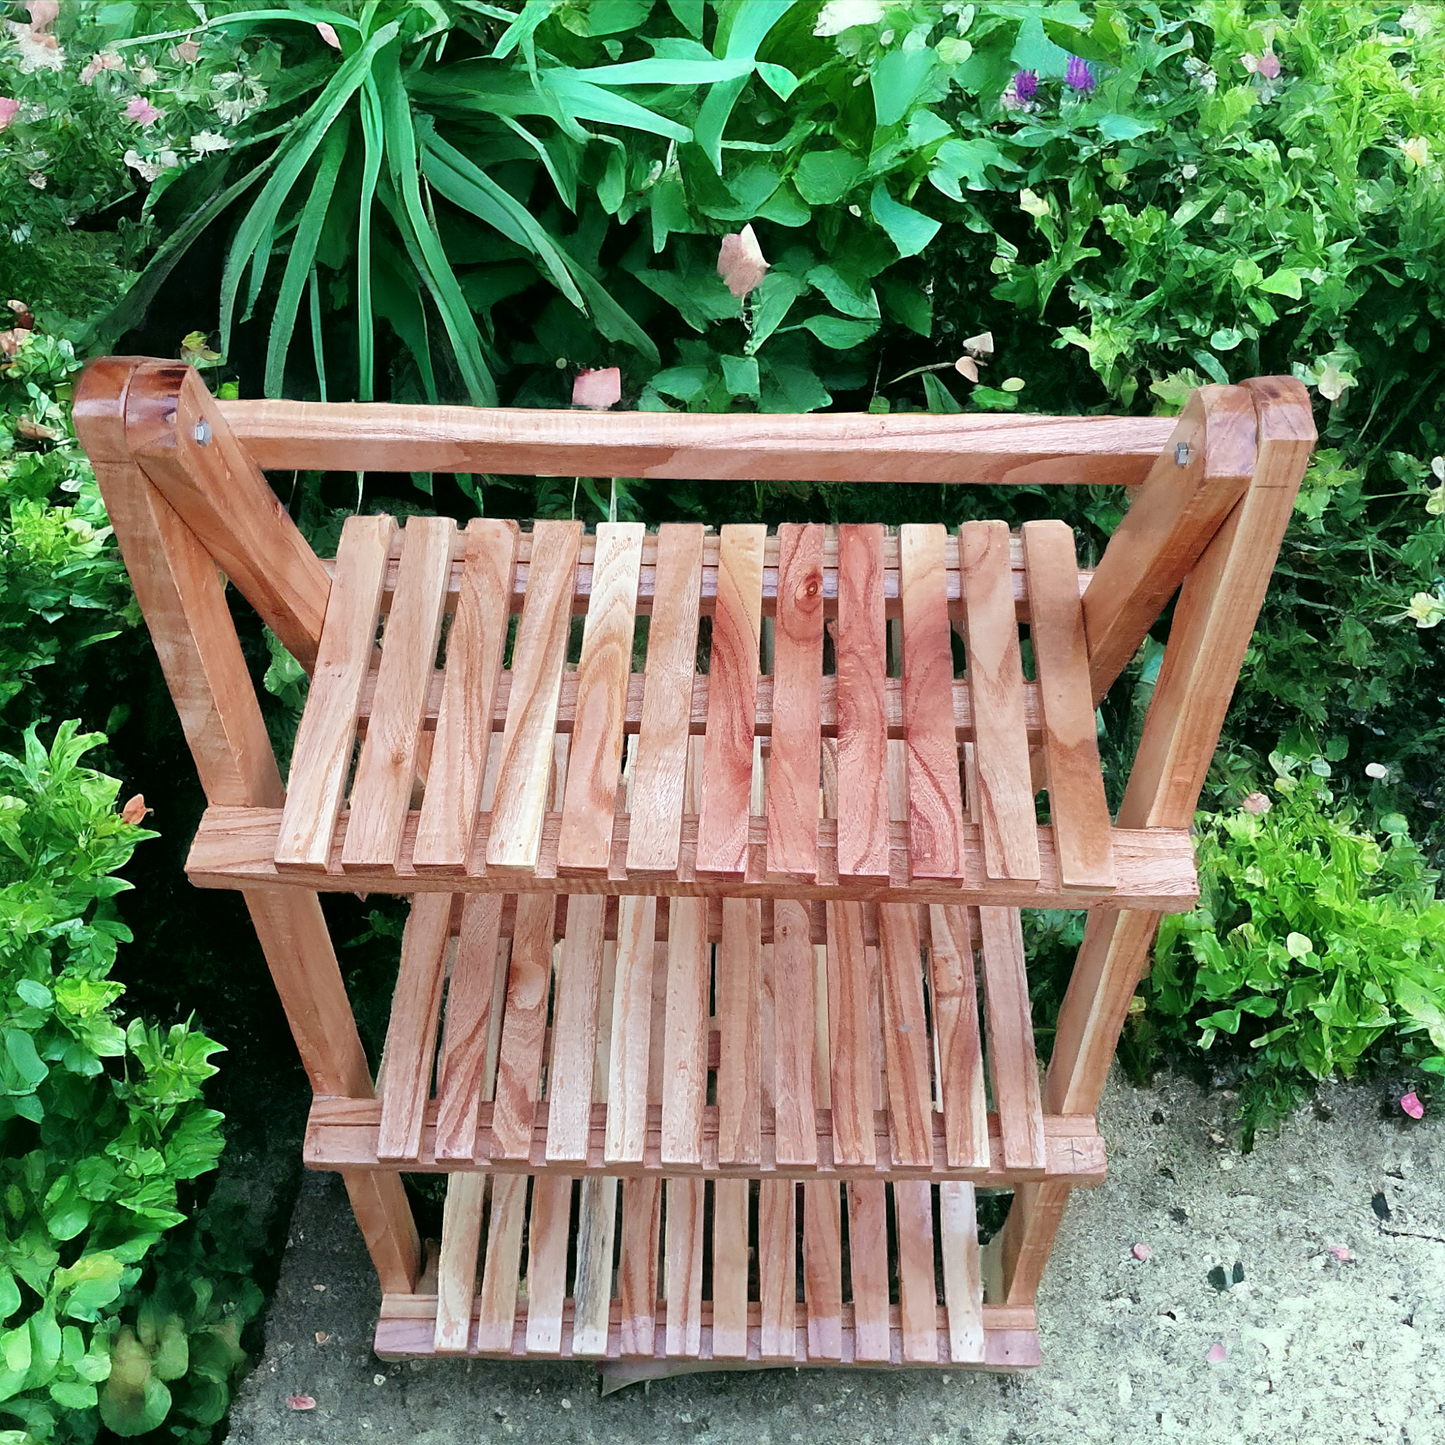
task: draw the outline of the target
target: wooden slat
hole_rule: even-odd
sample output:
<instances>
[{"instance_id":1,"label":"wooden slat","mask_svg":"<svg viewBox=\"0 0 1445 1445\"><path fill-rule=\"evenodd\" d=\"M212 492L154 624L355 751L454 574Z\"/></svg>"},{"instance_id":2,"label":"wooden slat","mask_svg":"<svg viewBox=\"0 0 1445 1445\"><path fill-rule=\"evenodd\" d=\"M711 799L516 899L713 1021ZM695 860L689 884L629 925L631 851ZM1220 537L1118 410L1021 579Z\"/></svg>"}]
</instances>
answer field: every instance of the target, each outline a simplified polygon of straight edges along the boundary
<instances>
[{"instance_id":1,"label":"wooden slat","mask_svg":"<svg viewBox=\"0 0 1445 1445\"><path fill-rule=\"evenodd\" d=\"M939 1072L939 1099L945 1121L946 1155L950 1168L988 1167L989 1155L987 1109L971 929L966 908L934 906L930 908L930 949L932 1015Z\"/></svg>"},{"instance_id":2,"label":"wooden slat","mask_svg":"<svg viewBox=\"0 0 1445 1445\"><path fill-rule=\"evenodd\" d=\"M922 986L922 969L917 909L910 905L879 905L879 921L884 1037L893 1157L897 1165L926 1165L931 1162L933 1149L929 1049Z\"/></svg>"},{"instance_id":3,"label":"wooden slat","mask_svg":"<svg viewBox=\"0 0 1445 1445\"><path fill-rule=\"evenodd\" d=\"M717 605L713 620L709 674L709 698L704 757L704 790L699 813L696 865L699 874L740 879L746 868L754 751L754 709L759 667L763 552L766 528L760 524L727 525L722 529L719 562Z\"/></svg>"},{"instance_id":4,"label":"wooden slat","mask_svg":"<svg viewBox=\"0 0 1445 1445\"><path fill-rule=\"evenodd\" d=\"M572 590L581 531L581 523L539 520L534 527L527 595L513 646L512 683L487 846L487 866L528 871L535 867L547 803L554 747L555 716L569 635Z\"/></svg>"},{"instance_id":5,"label":"wooden slat","mask_svg":"<svg viewBox=\"0 0 1445 1445\"><path fill-rule=\"evenodd\" d=\"M477 1349L483 1351L510 1350L517 1307L521 1249L528 1181L527 1175L491 1176L491 1205L486 1253L480 1292Z\"/></svg>"},{"instance_id":6,"label":"wooden slat","mask_svg":"<svg viewBox=\"0 0 1445 1445\"><path fill-rule=\"evenodd\" d=\"M405 528L398 585L384 629L375 703L361 750L352 789L342 862L345 868L396 864L416 775L417 747L428 691L435 667L455 525L451 518L413 517Z\"/></svg>"},{"instance_id":7,"label":"wooden slat","mask_svg":"<svg viewBox=\"0 0 1445 1445\"><path fill-rule=\"evenodd\" d=\"M690 706L696 665L704 532L699 524L663 524L657 538L655 598L649 626L645 689L635 758L627 866L632 873L666 873L676 870L680 848L684 782L691 717Z\"/></svg>"},{"instance_id":8,"label":"wooden slat","mask_svg":"<svg viewBox=\"0 0 1445 1445\"><path fill-rule=\"evenodd\" d=\"M326 867L351 760L362 683L372 656L387 556L394 522L387 516L351 516L344 524L314 673L293 748L289 786L274 854L278 868L321 870Z\"/></svg>"},{"instance_id":9,"label":"wooden slat","mask_svg":"<svg viewBox=\"0 0 1445 1445\"><path fill-rule=\"evenodd\" d=\"M499 1057L492 1127L494 1156L523 1159L529 1157L540 1079L552 969L555 901L551 894L526 895L518 898Z\"/></svg>"},{"instance_id":10,"label":"wooden slat","mask_svg":"<svg viewBox=\"0 0 1445 1445\"><path fill-rule=\"evenodd\" d=\"M708 1081L707 1057L711 971L705 903L701 900L673 900L669 909L668 964L662 1090L661 1160L664 1164L698 1163L702 1160L703 1116Z\"/></svg>"},{"instance_id":11,"label":"wooden slat","mask_svg":"<svg viewBox=\"0 0 1445 1445\"><path fill-rule=\"evenodd\" d=\"M574 1314L571 1353L580 1356L605 1356L608 1350L612 1291L612 1269L618 1182L617 1177L592 1175L583 1179L579 1204L576 1268L573 1294Z\"/></svg>"},{"instance_id":12,"label":"wooden slat","mask_svg":"<svg viewBox=\"0 0 1445 1445\"><path fill-rule=\"evenodd\" d=\"M458 1173L448 1176L438 1271L437 1302L434 1348L438 1354L462 1354L469 1348L473 1300L475 1291L486 1176L479 1173Z\"/></svg>"},{"instance_id":13,"label":"wooden slat","mask_svg":"<svg viewBox=\"0 0 1445 1445\"><path fill-rule=\"evenodd\" d=\"M415 896L404 931L399 972L386 1036L378 1157L384 1159L414 1159L419 1152L426 1105L429 1096L445 970L445 959L452 899L447 894L423 894Z\"/></svg>"},{"instance_id":14,"label":"wooden slat","mask_svg":"<svg viewBox=\"0 0 1445 1445\"><path fill-rule=\"evenodd\" d=\"M1115 883L1111 837L1112 824L1103 785L1094 708L1089 689L1089 662L1082 610L1074 581L1077 570L1072 530L1061 521L1031 521L1023 526L1023 541L1033 600L1030 634L1044 718L1044 746L1051 819L1055 835L1061 881L1065 887L1104 888Z\"/></svg>"},{"instance_id":15,"label":"wooden slat","mask_svg":"<svg viewBox=\"0 0 1445 1445\"><path fill-rule=\"evenodd\" d=\"M872 974L864 941L863 905L856 903L827 904L827 947L831 1112L835 1161L852 1164L871 1164L875 1161L874 1094L875 1013L878 981Z\"/></svg>"},{"instance_id":16,"label":"wooden slat","mask_svg":"<svg viewBox=\"0 0 1445 1445\"><path fill-rule=\"evenodd\" d=\"M1011 600L1008 527L1003 522L968 522L960 531L960 555L965 597L965 636L968 674L973 698L978 796L970 799L970 810L982 829L984 873L989 879L1036 880L1041 876L1027 734L1024 716L1023 679L1017 626Z\"/></svg>"},{"instance_id":17,"label":"wooden slat","mask_svg":"<svg viewBox=\"0 0 1445 1445\"><path fill-rule=\"evenodd\" d=\"M838 1183L831 1181L804 1182L803 1261L804 1290L808 1316L807 1355L810 1360L840 1360L842 1356L842 1302L841 1203Z\"/></svg>"},{"instance_id":18,"label":"wooden slat","mask_svg":"<svg viewBox=\"0 0 1445 1445\"><path fill-rule=\"evenodd\" d=\"M963 822L958 753L953 715L953 662L950 625L944 585L943 528L932 524L907 524L900 529L900 589L902 602L904 731L907 754L909 864L913 878L961 880L964 876Z\"/></svg>"},{"instance_id":19,"label":"wooden slat","mask_svg":"<svg viewBox=\"0 0 1445 1445\"><path fill-rule=\"evenodd\" d=\"M573 1181L560 1175L534 1178L528 1234L528 1300L526 1346L529 1353L552 1354L560 1352L563 1307L566 1295L566 1266Z\"/></svg>"},{"instance_id":20,"label":"wooden slat","mask_svg":"<svg viewBox=\"0 0 1445 1445\"><path fill-rule=\"evenodd\" d=\"M764 986L773 1017L772 1052L775 1158L780 1165L816 1163L817 1134L813 1082L815 1037L812 1025L814 1018L814 961L809 917L802 903L781 900L774 905L773 945L764 972Z\"/></svg>"},{"instance_id":21,"label":"wooden slat","mask_svg":"<svg viewBox=\"0 0 1445 1445\"><path fill-rule=\"evenodd\" d=\"M717 1010L720 1045L717 1079L719 1161L726 1163L756 1163L760 1158L762 941L760 900L725 898L722 903L723 925L717 965Z\"/></svg>"},{"instance_id":22,"label":"wooden slat","mask_svg":"<svg viewBox=\"0 0 1445 1445\"><path fill-rule=\"evenodd\" d=\"M748 1289L749 1267L748 1219L749 1183L743 1179L717 1180L714 1189L714 1242L712 1276L712 1354L715 1359L733 1358L742 1359L748 1356Z\"/></svg>"},{"instance_id":23,"label":"wooden slat","mask_svg":"<svg viewBox=\"0 0 1445 1445\"><path fill-rule=\"evenodd\" d=\"M425 791L413 861L417 868L460 866L468 858L493 731L496 691L506 644L518 538L516 522L474 518L462 535L465 550L455 611L447 638L445 670L428 777L434 783Z\"/></svg>"},{"instance_id":24,"label":"wooden slat","mask_svg":"<svg viewBox=\"0 0 1445 1445\"><path fill-rule=\"evenodd\" d=\"M888 876L888 798L886 768L887 710L887 673L882 526L845 524L838 533L837 728L838 752L838 871L841 879L882 879Z\"/></svg>"},{"instance_id":25,"label":"wooden slat","mask_svg":"<svg viewBox=\"0 0 1445 1445\"><path fill-rule=\"evenodd\" d=\"M796 1260L796 1186L793 1181L764 1179L759 1185L758 1226L758 1271L761 1312L760 1354L764 1358L793 1360L796 1350L796 1297L797 1283Z\"/></svg>"},{"instance_id":26,"label":"wooden slat","mask_svg":"<svg viewBox=\"0 0 1445 1445\"><path fill-rule=\"evenodd\" d=\"M623 1234L618 1273L618 1290L621 1308L621 1354L651 1356L654 1352L655 1309L658 1296L658 1258L661 1192L661 1180L654 1178L626 1179L623 1184Z\"/></svg>"},{"instance_id":27,"label":"wooden slat","mask_svg":"<svg viewBox=\"0 0 1445 1445\"><path fill-rule=\"evenodd\" d=\"M979 913L982 947L988 1058L996 1107L999 1115L1004 1167L1008 1169L1038 1170L1044 1164L1045 1148L1039 1079L1034 1044L1021 924L1018 909L980 908Z\"/></svg>"},{"instance_id":28,"label":"wooden slat","mask_svg":"<svg viewBox=\"0 0 1445 1445\"><path fill-rule=\"evenodd\" d=\"M772 733L767 790L767 869L771 874L810 879L817 874L821 734L819 704L822 675L823 609L822 573L824 528L817 524L783 524L779 529L779 559L773 672L775 697L787 700L776 714Z\"/></svg>"},{"instance_id":29,"label":"wooden slat","mask_svg":"<svg viewBox=\"0 0 1445 1445\"><path fill-rule=\"evenodd\" d=\"M494 1028L493 1007L496 996L502 904L501 896L475 895L464 901L457 949L447 993L446 1017L437 1071L437 1158L473 1159L478 1113L483 1097L491 1098L492 1089L486 1066Z\"/></svg>"},{"instance_id":30,"label":"wooden slat","mask_svg":"<svg viewBox=\"0 0 1445 1445\"><path fill-rule=\"evenodd\" d=\"M886 1184L881 1181L852 1181L847 1185L850 1269L854 1323L854 1358L860 1362L888 1362L891 1357L889 1293L889 1257L886 1217Z\"/></svg>"},{"instance_id":31,"label":"wooden slat","mask_svg":"<svg viewBox=\"0 0 1445 1445\"><path fill-rule=\"evenodd\" d=\"M616 978L611 1017L610 1074L605 1158L610 1162L639 1161L643 1158L646 1133L656 921L655 897L622 899L619 905Z\"/></svg>"},{"instance_id":32,"label":"wooden slat","mask_svg":"<svg viewBox=\"0 0 1445 1445\"><path fill-rule=\"evenodd\" d=\"M984 1361L986 1347L983 1310L983 1293L977 1229L975 1190L972 1183L950 1181L939 1184L940 1223L945 1296L947 1312L950 1359L952 1363L980 1363Z\"/></svg>"},{"instance_id":33,"label":"wooden slat","mask_svg":"<svg viewBox=\"0 0 1445 1445\"><path fill-rule=\"evenodd\" d=\"M602 967L605 899L596 895L579 895L569 899L565 937L559 953L548 1076L549 1121L546 1154L549 1161L585 1161L587 1157L598 1027L598 1009Z\"/></svg>"},{"instance_id":34,"label":"wooden slat","mask_svg":"<svg viewBox=\"0 0 1445 1445\"><path fill-rule=\"evenodd\" d=\"M645 528L639 523L603 523L598 525L592 587L578 669L576 706L558 845L558 868L561 873L605 873L609 859L621 764L624 714L630 677L638 579Z\"/></svg>"},{"instance_id":35,"label":"wooden slat","mask_svg":"<svg viewBox=\"0 0 1445 1445\"><path fill-rule=\"evenodd\" d=\"M900 1180L893 1185L897 1233L898 1281L903 1360L912 1363L937 1362L939 1358L938 1342L931 1186L925 1182Z\"/></svg>"},{"instance_id":36,"label":"wooden slat","mask_svg":"<svg viewBox=\"0 0 1445 1445\"><path fill-rule=\"evenodd\" d=\"M667 1180L667 1230L665 1252L665 1273L667 1308L665 1349L668 1356L697 1358L701 1351L704 1196L704 1182L700 1179L675 1179Z\"/></svg>"}]
</instances>

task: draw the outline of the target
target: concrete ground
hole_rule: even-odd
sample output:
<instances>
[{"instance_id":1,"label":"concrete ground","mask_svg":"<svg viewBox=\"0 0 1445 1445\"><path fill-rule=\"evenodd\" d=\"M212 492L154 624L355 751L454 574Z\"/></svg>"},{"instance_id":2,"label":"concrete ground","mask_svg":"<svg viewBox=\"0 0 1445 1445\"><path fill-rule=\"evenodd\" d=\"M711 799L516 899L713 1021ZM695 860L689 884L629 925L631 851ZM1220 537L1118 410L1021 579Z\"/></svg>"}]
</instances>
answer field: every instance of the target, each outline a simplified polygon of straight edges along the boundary
<instances>
[{"instance_id":1,"label":"concrete ground","mask_svg":"<svg viewBox=\"0 0 1445 1445\"><path fill-rule=\"evenodd\" d=\"M441 1361L382 1364L370 1352L379 1294L338 1178L312 1174L302 1189L266 1331L266 1353L238 1394L228 1439L235 1445L354 1445L355 1441L458 1445L509 1440L664 1445L684 1441L774 1445L943 1441L1003 1445L1174 1440L1227 1445L1445 1445L1445 1130L1437 1116L1413 1123L1382 1087L1337 1087L1242 1157L1225 1117L1229 1099L1168 1078L1147 1091L1113 1082L1100 1117L1111 1155L1108 1184L1076 1194L1039 1301L1043 1367L1016 1377L956 1372L771 1371L694 1375L629 1387L603 1399L593 1366ZM288 1395L312 1396L317 1408L301 1413L287 1406ZM1130 1251L1142 1242L1153 1251L1142 1263Z\"/></svg>"}]
</instances>

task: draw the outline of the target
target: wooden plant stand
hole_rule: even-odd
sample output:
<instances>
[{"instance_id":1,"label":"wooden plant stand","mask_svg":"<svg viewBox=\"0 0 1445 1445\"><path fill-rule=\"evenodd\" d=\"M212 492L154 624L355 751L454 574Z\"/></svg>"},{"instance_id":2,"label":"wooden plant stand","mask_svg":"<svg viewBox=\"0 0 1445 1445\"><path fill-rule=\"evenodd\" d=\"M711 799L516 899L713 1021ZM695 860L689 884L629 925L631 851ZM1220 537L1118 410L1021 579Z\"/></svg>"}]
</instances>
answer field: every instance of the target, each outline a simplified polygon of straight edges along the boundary
<instances>
[{"instance_id":1,"label":"wooden plant stand","mask_svg":"<svg viewBox=\"0 0 1445 1445\"><path fill-rule=\"evenodd\" d=\"M196 884L243 891L314 1090L305 1162L341 1172L384 1290L377 1353L594 1358L633 1376L670 1368L785 1363L1016 1367L1038 1362L1034 1298L1070 1189L1101 1181L1106 1158L1092 1115L1160 914L1190 908L1198 893L1188 828L1315 434L1304 388L1283 377L1199 390L1177 420L981 416L686 416L214 401L194 371L172 362L116 357L86 370L74 410L209 801L186 868ZM1118 484L1137 490L1097 569L1081 573L1063 522L903 526L662 526L542 522L351 517L332 565L317 559L274 496L262 468L788 480ZM382 1068L372 1080L323 917L323 890L411 895ZM1094 710L1177 590L1170 637L1118 817L1105 805ZM224 573L312 676L284 789L228 607ZM1047 1072L1039 1081L1019 908L1090 910ZM423 1251L401 1183L403 1170L449 1175L440 1250ZM975 1193L1011 1191L1006 1223L980 1251Z\"/></svg>"}]
</instances>

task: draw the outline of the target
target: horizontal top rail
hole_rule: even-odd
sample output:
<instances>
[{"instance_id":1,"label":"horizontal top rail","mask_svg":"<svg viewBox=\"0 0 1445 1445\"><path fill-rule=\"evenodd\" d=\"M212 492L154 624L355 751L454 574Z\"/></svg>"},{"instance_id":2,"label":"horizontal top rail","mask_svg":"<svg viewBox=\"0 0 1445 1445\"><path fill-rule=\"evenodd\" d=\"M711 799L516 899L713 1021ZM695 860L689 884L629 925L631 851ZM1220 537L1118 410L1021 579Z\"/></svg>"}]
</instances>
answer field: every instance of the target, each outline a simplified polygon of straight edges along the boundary
<instances>
[{"instance_id":1,"label":"horizontal top rail","mask_svg":"<svg viewBox=\"0 0 1445 1445\"><path fill-rule=\"evenodd\" d=\"M1140 485L1177 424L1175 417L1081 417L847 413L806 415L602 413L563 410L255 400L218 403L227 423L262 469L425 471L562 476L589 475L699 480Z\"/></svg>"}]
</instances>

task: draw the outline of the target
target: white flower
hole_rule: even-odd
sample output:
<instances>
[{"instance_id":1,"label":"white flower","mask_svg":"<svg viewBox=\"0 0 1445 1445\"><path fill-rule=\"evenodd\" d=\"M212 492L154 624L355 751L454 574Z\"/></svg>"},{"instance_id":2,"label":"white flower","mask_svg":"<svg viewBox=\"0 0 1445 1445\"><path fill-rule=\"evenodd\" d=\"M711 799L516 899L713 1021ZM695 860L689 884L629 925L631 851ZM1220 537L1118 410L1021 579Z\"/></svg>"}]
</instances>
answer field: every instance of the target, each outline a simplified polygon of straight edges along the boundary
<instances>
[{"instance_id":1,"label":"white flower","mask_svg":"<svg viewBox=\"0 0 1445 1445\"><path fill-rule=\"evenodd\" d=\"M1428 629L1437 626L1445 617L1445 602L1433 594L1424 592L1419 592L1413 595L1405 613L1398 620L1412 619L1418 629Z\"/></svg>"},{"instance_id":2,"label":"white flower","mask_svg":"<svg viewBox=\"0 0 1445 1445\"><path fill-rule=\"evenodd\" d=\"M217 102L213 109L213 113L225 124L234 126L244 120L249 110L245 100L241 97L234 97Z\"/></svg>"},{"instance_id":3,"label":"white flower","mask_svg":"<svg viewBox=\"0 0 1445 1445\"><path fill-rule=\"evenodd\" d=\"M1019 202L1020 208L1030 215L1040 218L1051 215L1051 207L1048 199L1038 196L1031 188L1024 188L1019 193Z\"/></svg>"},{"instance_id":4,"label":"white flower","mask_svg":"<svg viewBox=\"0 0 1445 1445\"><path fill-rule=\"evenodd\" d=\"M195 155L200 156L211 152L222 151L229 148L233 145L233 141L213 132L201 131L191 137L190 148Z\"/></svg>"},{"instance_id":5,"label":"white flower","mask_svg":"<svg viewBox=\"0 0 1445 1445\"><path fill-rule=\"evenodd\" d=\"M35 171L28 176L29 183L37 189L44 190L48 183L48 178L43 172Z\"/></svg>"},{"instance_id":6,"label":"white flower","mask_svg":"<svg viewBox=\"0 0 1445 1445\"><path fill-rule=\"evenodd\" d=\"M1418 135L1399 143L1398 147L1402 152L1416 167L1423 168L1429 162L1429 141L1427 137Z\"/></svg>"},{"instance_id":7,"label":"white flower","mask_svg":"<svg viewBox=\"0 0 1445 1445\"><path fill-rule=\"evenodd\" d=\"M1383 764L1372 762L1365 765L1364 771L1367 776L1374 779L1386 779L1389 775L1389 767Z\"/></svg>"},{"instance_id":8,"label":"white flower","mask_svg":"<svg viewBox=\"0 0 1445 1445\"><path fill-rule=\"evenodd\" d=\"M151 159L142 158L136 150L132 149L126 152L123 158L125 164L138 172L142 179L148 183L153 181L166 170L179 166L179 158L174 150L166 149L162 150Z\"/></svg>"},{"instance_id":9,"label":"white flower","mask_svg":"<svg viewBox=\"0 0 1445 1445\"><path fill-rule=\"evenodd\" d=\"M5 21L6 28L17 42L20 53L19 69L23 74L45 69L60 71L64 69L66 57L53 36L46 34L36 36L28 24L11 21Z\"/></svg>"},{"instance_id":10,"label":"white flower","mask_svg":"<svg viewBox=\"0 0 1445 1445\"><path fill-rule=\"evenodd\" d=\"M815 36L830 37L857 26L880 24L885 16L882 0L828 0L820 12L813 32Z\"/></svg>"}]
</instances>

